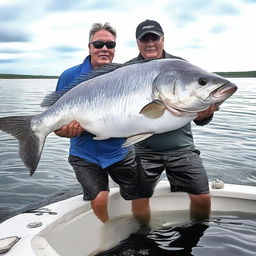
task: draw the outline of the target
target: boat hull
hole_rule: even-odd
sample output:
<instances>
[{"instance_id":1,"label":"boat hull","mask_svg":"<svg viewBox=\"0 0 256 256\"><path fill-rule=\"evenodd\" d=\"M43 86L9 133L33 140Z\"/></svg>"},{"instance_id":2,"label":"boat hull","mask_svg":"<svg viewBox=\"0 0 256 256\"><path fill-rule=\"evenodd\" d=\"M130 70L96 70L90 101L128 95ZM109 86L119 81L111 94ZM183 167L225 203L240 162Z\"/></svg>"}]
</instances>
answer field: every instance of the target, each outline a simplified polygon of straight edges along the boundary
<instances>
[{"instance_id":1,"label":"boat hull","mask_svg":"<svg viewBox=\"0 0 256 256\"><path fill-rule=\"evenodd\" d=\"M131 232L135 232L139 229L139 225L132 216L131 207L131 202L123 200L120 196L118 187L110 190L109 205L109 211L110 221L105 225L95 217L89 203L84 201L80 195L46 206L48 210L44 210L42 216L35 213L28 213L20 214L11 218L0 224L0 239L8 237L16 236L20 238L9 251L4 254L7 256L22 256L26 255L33 256L67 256L74 255L79 256L92 255L99 250L107 249L129 236ZM225 184L224 188L220 189L211 189L212 203L212 211L256 213L256 187L239 185ZM151 207L152 215L162 212L169 211L173 213L183 211L188 213L189 205L189 200L187 194L181 192L171 193L168 182L162 181L157 186L150 203Z\"/></svg>"}]
</instances>

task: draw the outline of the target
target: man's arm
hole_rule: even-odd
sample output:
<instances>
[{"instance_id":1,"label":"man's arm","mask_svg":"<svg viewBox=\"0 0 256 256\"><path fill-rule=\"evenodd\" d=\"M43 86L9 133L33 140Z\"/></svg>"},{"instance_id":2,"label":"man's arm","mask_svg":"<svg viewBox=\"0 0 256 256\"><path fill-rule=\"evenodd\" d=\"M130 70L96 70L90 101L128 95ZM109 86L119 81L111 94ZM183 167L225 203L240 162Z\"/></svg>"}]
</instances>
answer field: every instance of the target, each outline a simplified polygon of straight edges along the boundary
<instances>
[{"instance_id":1,"label":"man's arm","mask_svg":"<svg viewBox=\"0 0 256 256\"><path fill-rule=\"evenodd\" d=\"M207 109L205 111L199 112L197 118L194 120L195 124L200 125L205 125L209 123L212 119L213 118L213 114L214 112L219 110L219 106L215 104L212 105Z\"/></svg>"}]
</instances>

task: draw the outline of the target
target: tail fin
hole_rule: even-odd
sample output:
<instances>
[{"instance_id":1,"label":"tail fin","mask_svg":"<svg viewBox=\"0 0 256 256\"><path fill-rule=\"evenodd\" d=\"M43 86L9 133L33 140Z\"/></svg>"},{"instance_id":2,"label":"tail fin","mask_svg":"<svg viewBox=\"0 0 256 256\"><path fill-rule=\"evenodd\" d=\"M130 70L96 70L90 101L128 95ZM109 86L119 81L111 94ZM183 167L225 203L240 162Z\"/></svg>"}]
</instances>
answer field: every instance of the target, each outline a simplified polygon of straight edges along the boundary
<instances>
[{"instance_id":1,"label":"tail fin","mask_svg":"<svg viewBox=\"0 0 256 256\"><path fill-rule=\"evenodd\" d=\"M14 116L8 117L0 118L0 130L10 134L16 138L19 142L19 155L21 159L30 172L30 176L32 176L36 169L40 159L46 136L42 138L38 137L35 133L31 128L31 119L35 116Z\"/></svg>"}]
</instances>

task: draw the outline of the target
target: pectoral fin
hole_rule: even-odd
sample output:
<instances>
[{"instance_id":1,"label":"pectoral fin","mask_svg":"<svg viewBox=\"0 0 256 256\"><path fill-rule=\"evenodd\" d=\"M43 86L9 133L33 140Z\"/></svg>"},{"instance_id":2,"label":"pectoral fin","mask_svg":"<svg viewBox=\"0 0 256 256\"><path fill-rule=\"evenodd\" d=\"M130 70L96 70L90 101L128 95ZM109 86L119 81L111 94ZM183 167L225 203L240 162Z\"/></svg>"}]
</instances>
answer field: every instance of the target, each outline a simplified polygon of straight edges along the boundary
<instances>
[{"instance_id":1,"label":"pectoral fin","mask_svg":"<svg viewBox=\"0 0 256 256\"><path fill-rule=\"evenodd\" d=\"M127 138L126 142L121 145L124 147L130 146L145 139L153 135L155 133L142 133L144 134L140 134L132 136L128 138Z\"/></svg>"},{"instance_id":2,"label":"pectoral fin","mask_svg":"<svg viewBox=\"0 0 256 256\"><path fill-rule=\"evenodd\" d=\"M146 117L152 119L156 119L162 116L163 115L166 108L162 102L158 100L155 100L150 103L146 105L141 109L140 114L142 114Z\"/></svg>"}]
</instances>

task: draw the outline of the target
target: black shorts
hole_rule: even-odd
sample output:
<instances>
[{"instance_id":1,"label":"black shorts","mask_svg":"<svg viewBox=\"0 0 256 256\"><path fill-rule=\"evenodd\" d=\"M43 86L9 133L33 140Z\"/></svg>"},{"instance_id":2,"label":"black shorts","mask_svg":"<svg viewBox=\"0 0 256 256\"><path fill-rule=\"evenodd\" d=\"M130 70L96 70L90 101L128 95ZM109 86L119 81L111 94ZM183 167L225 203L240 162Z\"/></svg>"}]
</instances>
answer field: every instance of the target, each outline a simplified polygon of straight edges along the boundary
<instances>
[{"instance_id":1,"label":"black shorts","mask_svg":"<svg viewBox=\"0 0 256 256\"><path fill-rule=\"evenodd\" d=\"M139 174L137 162L134 153L130 153L125 159L114 164L108 167L103 169L99 165L92 163L78 157L70 155L69 158L69 162L72 166L75 172L77 179L81 185L83 189L84 195L84 200L91 200L95 199L99 192L104 191L109 191L109 183L108 174L120 187L120 194L124 199L129 200L141 198L140 194L139 185L140 174Z\"/></svg>"},{"instance_id":2,"label":"black shorts","mask_svg":"<svg viewBox=\"0 0 256 256\"><path fill-rule=\"evenodd\" d=\"M170 153L162 152L149 152L137 153L137 159L140 166L141 172L141 192L142 196L146 197L150 197L153 195L155 187L156 186L161 174L165 170L168 179L170 183L172 192L186 192L190 194L205 194L209 193L209 187L208 178L200 156L199 157L200 152L196 150L195 151L181 152Z\"/></svg>"}]
</instances>

